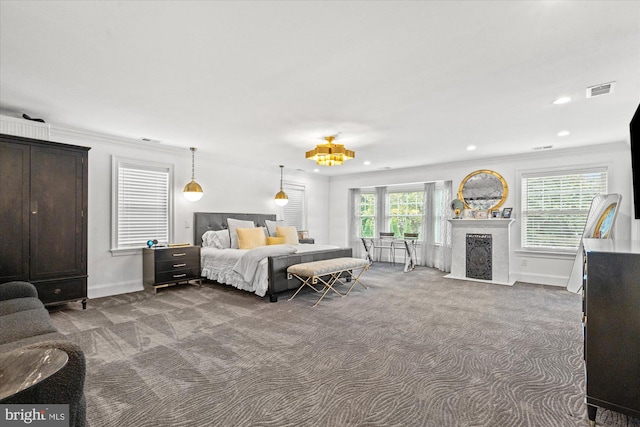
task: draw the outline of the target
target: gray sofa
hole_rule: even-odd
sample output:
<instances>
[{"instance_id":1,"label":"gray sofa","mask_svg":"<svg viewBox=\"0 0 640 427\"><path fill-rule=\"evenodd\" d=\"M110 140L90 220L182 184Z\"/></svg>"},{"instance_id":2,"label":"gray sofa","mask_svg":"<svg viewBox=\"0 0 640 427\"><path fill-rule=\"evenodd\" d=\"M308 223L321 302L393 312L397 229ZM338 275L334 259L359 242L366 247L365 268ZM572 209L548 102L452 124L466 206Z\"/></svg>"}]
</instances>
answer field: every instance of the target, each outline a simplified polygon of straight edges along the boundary
<instances>
[{"instance_id":1,"label":"gray sofa","mask_svg":"<svg viewBox=\"0 0 640 427\"><path fill-rule=\"evenodd\" d=\"M86 406L84 392L84 384L86 367L84 353L78 345L66 339L64 335L58 332L51 322L48 311L38 297L36 287L26 282L9 282L0 285L0 354L17 349L38 348L57 348L66 352L69 359L65 367L50 377L32 387L2 401L1 404L69 404L69 426L83 427L86 423Z\"/></svg>"}]
</instances>

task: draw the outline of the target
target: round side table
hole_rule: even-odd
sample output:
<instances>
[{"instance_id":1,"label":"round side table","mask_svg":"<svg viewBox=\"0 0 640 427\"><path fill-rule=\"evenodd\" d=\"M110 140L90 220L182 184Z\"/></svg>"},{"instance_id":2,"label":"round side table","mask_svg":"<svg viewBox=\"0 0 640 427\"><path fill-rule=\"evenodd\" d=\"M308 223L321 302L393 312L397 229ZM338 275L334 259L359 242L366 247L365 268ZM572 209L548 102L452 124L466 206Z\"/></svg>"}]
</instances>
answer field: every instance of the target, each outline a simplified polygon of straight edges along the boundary
<instances>
[{"instance_id":1,"label":"round side table","mask_svg":"<svg viewBox=\"0 0 640 427\"><path fill-rule=\"evenodd\" d=\"M53 348L33 348L29 349L19 349L0 354L0 402L41 382L57 372L65 366L68 361L68 357L67 353L59 349Z\"/></svg>"}]
</instances>

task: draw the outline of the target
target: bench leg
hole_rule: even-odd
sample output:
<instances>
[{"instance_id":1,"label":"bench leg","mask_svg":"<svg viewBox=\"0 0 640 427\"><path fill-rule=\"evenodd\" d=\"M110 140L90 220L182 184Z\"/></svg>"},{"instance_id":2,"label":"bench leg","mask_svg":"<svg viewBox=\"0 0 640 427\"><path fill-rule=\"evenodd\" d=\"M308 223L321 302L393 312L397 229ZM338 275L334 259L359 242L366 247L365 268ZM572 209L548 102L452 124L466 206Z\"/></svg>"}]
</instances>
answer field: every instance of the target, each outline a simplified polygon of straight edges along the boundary
<instances>
[{"instance_id":1,"label":"bench leg","mask_svg":"<svg viewBox=\"0 0 640 427\"><path fill-rule=\"evenodd\" d=\"M369 269L369 264L361 269L357 276L353 275L353 270L349 270L348 272L350 276L350 278L353 278L353 282L347 292L346 295L348 295L356 284L356 283L363 287L364 289L368 289L368 287L362 283L359 279L363 272Z\"/></svg>"},{"instance_id":2,"label":"bench leg","mask_svg":"<svg viewBox=\"0 0 640 427\"><path fill-rule=\"evenodd\" d=\"M318 277L318 280L324 284L325 288L324 292L320 298L316 302L313 306L314 307L326 296L330 289L337 293L341 297L347 296L345 294L341 294L338 290L334 288L334 284L339 281L339 278L342 273L342 271L331 274L327 282L322 277Z\"/></svg>"},{"instance_id":3,"label":"bench leg","mask_svg":"<svg viewBox=\"0 0 640 427\"><path fill-rule=\"evenodd\" d=\"M291 301L305 286L307 286L314 290L317 293L322 291L320 290L315 288L310 282L312 281L313 277L301 277L295 274L292 275L301 281L302 281L302 283L296 291L287 301Z\"/></svg>"}]
</instances>

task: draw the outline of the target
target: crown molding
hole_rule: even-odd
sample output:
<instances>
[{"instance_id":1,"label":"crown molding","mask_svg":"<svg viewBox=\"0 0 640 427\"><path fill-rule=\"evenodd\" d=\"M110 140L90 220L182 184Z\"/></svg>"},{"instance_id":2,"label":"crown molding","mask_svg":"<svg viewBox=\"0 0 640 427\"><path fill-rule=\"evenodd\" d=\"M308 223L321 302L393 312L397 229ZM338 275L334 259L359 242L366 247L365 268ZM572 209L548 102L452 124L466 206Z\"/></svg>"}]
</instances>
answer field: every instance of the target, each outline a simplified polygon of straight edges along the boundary
<instances>
[{"instance_id":1,"label":"crown molding","mask_svg":"<svg viewBox=\"0 0 640 427\"><path fill-rule=\"evenodd\" d=\"M51 125L50 132L52 141L58 137L65 139L71 139L76 143L80 145L87 145L95 143L103 144L124 146L130 148L138 148L158 150L174 153L184 151L184 147L180 147L156 142L136 140L134 139L107 134L77 128L55 125Z\"/></svg>"},{"instance_id":2,"label":"crown molding","mask_svg":"<svg viewBox=\"0 0 640 427\"><path fill-rule=\"evenodd\" d=\"M485 164L489 161L505 162L523 160L542 160L550 158L567 157L572 157L578 154L584 154L605 153L629 151L630 147L629 143L625 141L614 142L558 149L554 149L509 155L477 158L469 160L448 162L433 164L428 164L403 168L396 168L332 176L330 178L331 181L337 181L352 177L374 177L382 175L401 174L424 171L426 169L445 169L462 167L466 166L473 167L479 167L478 164Z\"/></svg>"}]
</instances>

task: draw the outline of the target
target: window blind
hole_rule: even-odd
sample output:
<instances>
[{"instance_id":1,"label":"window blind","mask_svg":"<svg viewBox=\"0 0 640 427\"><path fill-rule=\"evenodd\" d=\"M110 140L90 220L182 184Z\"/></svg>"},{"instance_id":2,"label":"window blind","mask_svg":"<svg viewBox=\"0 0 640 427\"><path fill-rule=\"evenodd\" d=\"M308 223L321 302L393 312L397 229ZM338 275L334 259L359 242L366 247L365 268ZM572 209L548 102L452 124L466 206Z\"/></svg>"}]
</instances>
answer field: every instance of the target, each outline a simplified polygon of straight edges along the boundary
<instances>
[{"instance_id":1,"label":"window blind","mask_svg":"<svg viewBox=\"0 0 640 427\"><path fill-rule=\"evenodd\" d=\"M116 223L117 233L116 247L120 248L144 246L147 240L155 239L164 244L169 243L170 209L170 169L138 165L131 165L119 164L118 169L117 192L117 218Z\"/></svg>"},{"instance_id":2,"label":"window blind","mask_svg":"<svg viewBox=\"0 0 640 427\"><path fill-rule=\"evenodd\" d=\"M607 192L607 172L605 167L587 170L568 171L552 174L522 174L522 202L521 206L522 224L522 248L567 249L574 250L578 247L584 228L593 196Z\"/></svg>"},{"instance_id":3,"label":"window blind","mask_svg":"<svg viewBox=\"0 0 640 427\"><path fill-rule=\"evenodd\" d=\"M283 185L283 189L287 195L289 200L288 204L283 209L283 216L284 224L290 226L295 226L297 230L302 230L306 229L305 194L305 187L303 186L289 184L287 185Z\"/></svg>"}]
</instances>

